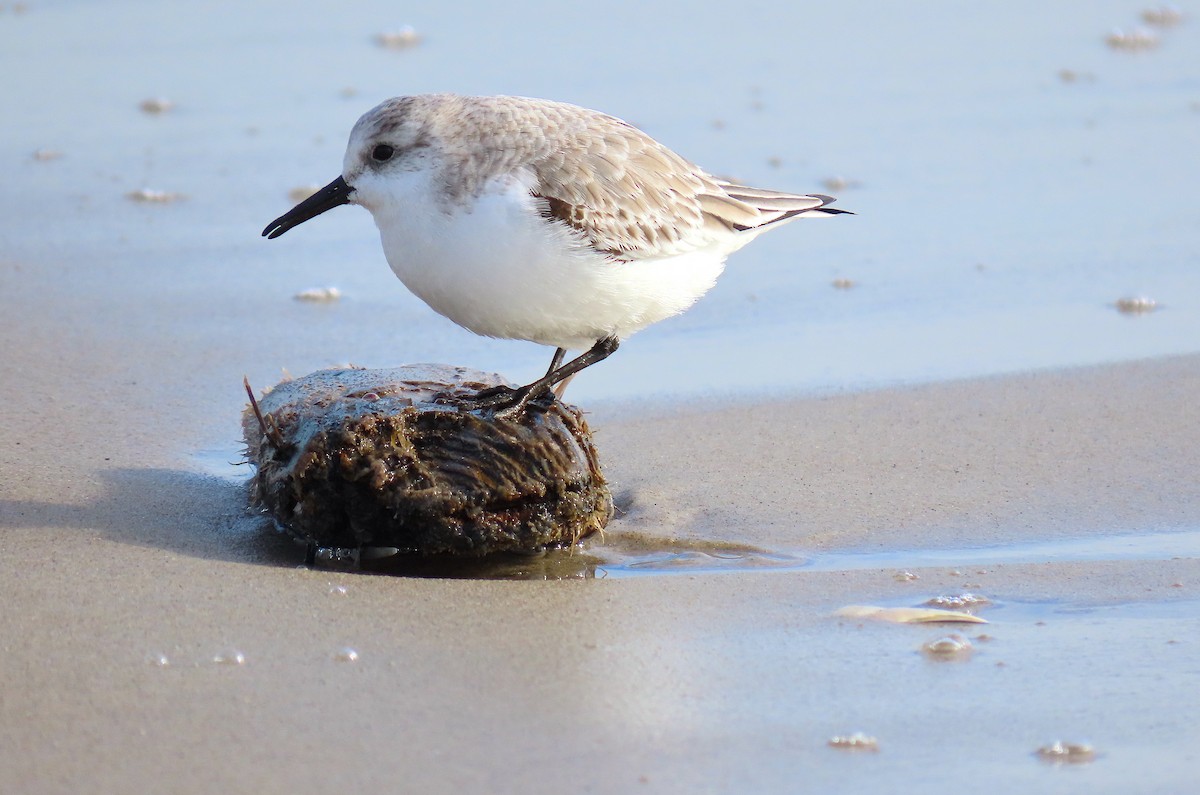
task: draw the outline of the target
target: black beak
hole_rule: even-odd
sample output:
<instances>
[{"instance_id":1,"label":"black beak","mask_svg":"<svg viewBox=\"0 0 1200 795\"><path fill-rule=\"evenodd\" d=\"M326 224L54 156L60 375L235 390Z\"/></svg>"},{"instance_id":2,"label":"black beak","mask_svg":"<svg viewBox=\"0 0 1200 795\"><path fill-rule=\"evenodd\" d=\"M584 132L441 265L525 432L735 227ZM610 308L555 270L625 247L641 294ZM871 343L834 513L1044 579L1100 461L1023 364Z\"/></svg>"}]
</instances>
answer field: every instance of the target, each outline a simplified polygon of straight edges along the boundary
<instances>
[{"instance_id":1,"label":"black beak","mask_svg":"<svg viewBox=\"0 0 1200 795\"><path fill-rule=\"evenodd\" d=\"M355 190L340 176L333 181L283 215L271 222L261 234L269 239L273 239L283 234L292 228L306 221L338 206L349 203L349 196Z\"/></svg>"}]
</instances>

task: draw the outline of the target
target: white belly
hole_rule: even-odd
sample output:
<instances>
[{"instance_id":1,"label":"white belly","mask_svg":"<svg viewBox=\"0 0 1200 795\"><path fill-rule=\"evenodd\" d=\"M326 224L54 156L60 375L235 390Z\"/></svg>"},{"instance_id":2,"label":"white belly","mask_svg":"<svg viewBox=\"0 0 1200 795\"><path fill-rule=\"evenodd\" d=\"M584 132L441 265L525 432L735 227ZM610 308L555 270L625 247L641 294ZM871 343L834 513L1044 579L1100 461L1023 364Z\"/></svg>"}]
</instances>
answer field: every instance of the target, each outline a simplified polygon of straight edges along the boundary
<instances>
[{"instance_id":1,"label":"white belly","mask_svg":"<svg viewBox=\"0 0 1200 795\"><path fill-rule=\"evenodd\" d=\"M409 289L439 313L481 336L528 340L557 347L582 349L607 336L623 338L650 324L684 311L712 287L723 268L726 251L705 249L658 260L615 262L579 244L566 228L539 217L527 187L513 181L481 196L471 208L450 212L428 201L427 175L414 173L400 200L373 209L386 256L393 271Z\"/></svg>"}]
</instances>

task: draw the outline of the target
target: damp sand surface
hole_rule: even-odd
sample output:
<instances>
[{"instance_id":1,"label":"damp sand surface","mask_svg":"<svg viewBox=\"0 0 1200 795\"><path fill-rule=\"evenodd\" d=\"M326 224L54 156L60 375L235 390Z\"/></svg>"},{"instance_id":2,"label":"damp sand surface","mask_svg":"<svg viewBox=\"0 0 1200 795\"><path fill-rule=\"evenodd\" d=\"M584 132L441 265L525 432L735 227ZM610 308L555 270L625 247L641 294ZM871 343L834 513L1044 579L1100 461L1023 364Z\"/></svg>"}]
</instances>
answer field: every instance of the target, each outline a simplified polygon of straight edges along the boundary
<instances>
[{"instance_id":1,"label":"damp sand surface","mask_svg":"<svg viewBox=\"0 0 1200 795\"><path fill-rule=\"evenodd\" d=\"M4 469L23 483L4 503L3 782L12 791L128 791L149 776L186 780L183 791L323 791L400 781L419 791L543 791L548 775L567 777L595 791L877 791L933 788L948 777L978 777L1031 791L1172 791L1192 780L1196 770L1200 561L1194 547L1200 500L1190 473L1200 433L1190 402L1200 381L1200 356L1129 365L741 406L735 420L721 410L664 412L649 429L622 408L595 412L594 420L626 513L581 548L539 557L470 579L371 575L302 566L303 551L243 511L242 481L148 462L112 434L89 433L65 412L57 431L79 441L69 462L40 447ZM969 610L988 624L902 624L834 616L844 606L920 607L933 604ZM918 412L939 430L920 445L885 441ZM1036 443L1012 441L1011 412L1059 429ZM764 462L755 468L720 450L719 439L741 433ZM846 441L823 454L812 439L816 427ZM876 741L875 751L830 741L860 732ZM1071 429L1094 412L1108 418L1090 434ZM1056 745L1093 748L1092 755L1036 753ZM971 420L952 421L966 401L976 406ZM948 462L914 478L925 461Z\"/></svg>"},{"instance_id":2,"label":"damp sand surface","mask_svg":"<svg viewBox=\"0 0 1200 795\"><path fill-rule=\"evenodd\" d=\"M45 0L0 9L0 101L23 112L0 136L14 189L0 196L0 792L131 792L162 781L178 792L487 791L904 793L972 784L1028 793L1187 791L1199 777L1200 493L1196 484L1200 381L1200 228L1195 224L1200 26L1185 7L1182 23L1152 28L1156 46L1134 50L1106 43L1111 31L1142 26L1140 5L1119 2L1013 3L956 14L935 3L790 4L764 19L698 3L690 16L640 3L512 5L424 6L406 20L384 1L297 15L281 0L212 9L124 0L99 5ZM438 90L547 96L618 113L716 173L783 190L832 192L857 216L793 224L739 251L716 289L688 314L645 331L571 385L568 397L585 408L617 500L618 518L581 548L507 562L463 578L370 575L303 567L304 552L246 512L238 448L243 376L260 385L328 366L447 362L529 381L546 368L547 349L473 337L433 314L391 277L367 213L344 207L268 244L259 230L296 200L289 192L336 177L347 130L362 111L391 94ZM834 614L847 606L969 610L988 624L909 624ZM549 69L586 53L591 68ZM295 300L315 287L339 300Z\"/></svg>"}]
</instances>

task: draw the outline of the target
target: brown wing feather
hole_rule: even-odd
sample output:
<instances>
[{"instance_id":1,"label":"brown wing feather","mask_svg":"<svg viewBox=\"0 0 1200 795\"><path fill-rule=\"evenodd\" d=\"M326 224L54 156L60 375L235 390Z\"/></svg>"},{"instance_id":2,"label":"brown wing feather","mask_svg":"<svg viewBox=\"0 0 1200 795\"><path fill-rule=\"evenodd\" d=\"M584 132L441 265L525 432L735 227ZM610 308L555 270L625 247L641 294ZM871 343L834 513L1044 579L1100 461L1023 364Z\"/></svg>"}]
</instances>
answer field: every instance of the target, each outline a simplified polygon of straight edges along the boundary
<instances>
[{"instance_id":1,"label":"brown wing feather","mask_svg":"<svg viewBox=\"0 0 1200 795\"><path fill-rule=\"evenodd\" d=\"M674 253L691 247L682 241L705 228L704 211L699 198L713 184L703 172L630 125L598 113L583 129L568 132L563 146L532 164L538 183L533 193L546 201L546 215L577 230L591 246L617 259L631 260ZM572 151L573 159L568 163L563 151Z\"/></svg>"}]
</instances>

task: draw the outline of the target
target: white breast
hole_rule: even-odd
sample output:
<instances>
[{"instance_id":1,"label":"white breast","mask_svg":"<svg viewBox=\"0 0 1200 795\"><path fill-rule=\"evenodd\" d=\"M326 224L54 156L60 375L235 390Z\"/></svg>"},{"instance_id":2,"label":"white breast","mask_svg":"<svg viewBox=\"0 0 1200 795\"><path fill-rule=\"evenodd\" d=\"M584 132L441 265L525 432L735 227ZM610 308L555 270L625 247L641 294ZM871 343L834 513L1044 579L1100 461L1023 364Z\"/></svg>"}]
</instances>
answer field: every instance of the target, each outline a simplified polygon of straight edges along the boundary
<instances>
[{"instance_id":1,"label":"white breast","mask_svg":"<svg viewBox=\"0 0 1200 795\"><path fill-rule=\"evenodd\" d=\"M430 198L435 195L429 171L393 175L389 180L388 200L371 207L389 264L401 281L436 311L468 329L484 336L527 340L572 349L590 347L596 340L612 335L623 338L648 325L685 310L714 285L728 252L716 246L662 259L618 263L582 244L568 228L540 216L528 185L513 176L497 181L470 205L448 209Z\"/></svg>"}]
</instances>

